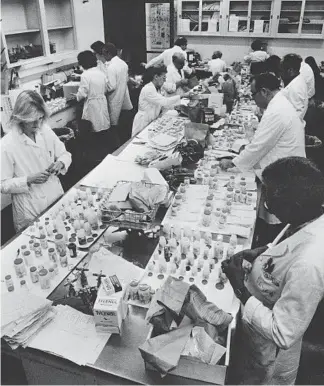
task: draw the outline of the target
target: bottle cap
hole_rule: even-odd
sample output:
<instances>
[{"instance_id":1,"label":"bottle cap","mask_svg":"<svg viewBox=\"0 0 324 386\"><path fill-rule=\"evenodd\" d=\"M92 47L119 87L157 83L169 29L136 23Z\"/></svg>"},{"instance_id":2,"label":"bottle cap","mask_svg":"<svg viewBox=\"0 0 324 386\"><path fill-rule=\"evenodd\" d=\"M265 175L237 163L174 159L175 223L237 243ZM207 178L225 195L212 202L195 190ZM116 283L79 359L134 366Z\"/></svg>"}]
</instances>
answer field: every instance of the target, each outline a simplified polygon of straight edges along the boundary
<instances>
[{"instance_id":1,"label":"bottle cap","mask_svg":"<svg viewBox=\"0 0 324 386\"><path fill-rule=\"evenodd\" d=\"M46 276L48 272L47 269L44 268L39 271L39 276Z\"/></svg>"},{"instance_id":2,"label":"bottle cap","mask_svg":"<svg viewBox=\"0 0 324 386\"><path fill-rule=\"evenodd\" d=\"M17 265L22 264L23 263L23 259L21 258L17 258L14 260L14 264Z\"/></svg>"},{"instance_id":3,"label":"bottle cap","mask_svg":"<svg viewBox=\"0 0 324 386\"><path fill-rule=\"evenodd\" d=\"M33 266L30 268L30 272L34 272L38 269L34 266Z\"/></svg>"}]
</instances>

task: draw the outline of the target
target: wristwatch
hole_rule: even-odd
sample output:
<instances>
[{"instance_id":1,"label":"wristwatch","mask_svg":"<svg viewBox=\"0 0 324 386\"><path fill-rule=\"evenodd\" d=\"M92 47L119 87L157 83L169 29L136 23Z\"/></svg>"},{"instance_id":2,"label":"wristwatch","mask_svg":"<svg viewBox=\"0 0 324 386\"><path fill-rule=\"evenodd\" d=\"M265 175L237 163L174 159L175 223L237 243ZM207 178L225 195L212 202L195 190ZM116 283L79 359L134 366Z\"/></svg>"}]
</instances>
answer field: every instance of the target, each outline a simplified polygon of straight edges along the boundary
<instances>
[{"instance_id":1,"label":"wristwatch","mask_svg":"<svg viewBox=\"0 0 324 386\"><path fill-rule=\"evenodd\" d=\"M242 295L243 296L245 289L245 287L240 287L242 288L235 289L234 292L237 298L240 299L241 299Z\"/></svg>"}]
</instances>

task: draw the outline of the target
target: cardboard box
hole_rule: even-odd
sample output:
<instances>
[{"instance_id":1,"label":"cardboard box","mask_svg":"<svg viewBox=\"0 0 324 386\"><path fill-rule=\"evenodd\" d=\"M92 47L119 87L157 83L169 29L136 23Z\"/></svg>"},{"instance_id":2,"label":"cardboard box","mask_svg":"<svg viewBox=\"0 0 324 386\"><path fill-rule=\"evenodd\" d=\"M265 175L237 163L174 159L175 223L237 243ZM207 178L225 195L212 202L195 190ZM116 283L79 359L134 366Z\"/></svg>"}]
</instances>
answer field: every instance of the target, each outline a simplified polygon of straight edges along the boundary
<instances>
[{"instance_id":1,"label":"cardboard box","mask_svg":"<svg viewBox=\"0 0 324 386\"><path fill-rule=\"evenodd\" d=\"M127 317L128 305L123 299L124 291L122 291L108 296L102 285L98 291L98 295L93 309L95 321L96 330L99 332L108 333L113 333L120 334L123 320Z\"/></svg>"},{"instance_id":2,"label":"cardboard box","mask_svg":"<svg viewBox=\"0 0 324 386\"><path fill-rule=\"evenodd\" d=\"M206 364L199 360L188 356L181 356L177 367L169 373L170 375L207 383L217 385L224 385L225 383L230 357L231 339L232 333L234 332L236 324L236 318L234 318L227 331L226 348L225 356L214 366ZM145 370L158 371L153 366L146 362L145 363ZM147 339L154 337L153 326L149 332Z\"/></svg>"}]
</instances>

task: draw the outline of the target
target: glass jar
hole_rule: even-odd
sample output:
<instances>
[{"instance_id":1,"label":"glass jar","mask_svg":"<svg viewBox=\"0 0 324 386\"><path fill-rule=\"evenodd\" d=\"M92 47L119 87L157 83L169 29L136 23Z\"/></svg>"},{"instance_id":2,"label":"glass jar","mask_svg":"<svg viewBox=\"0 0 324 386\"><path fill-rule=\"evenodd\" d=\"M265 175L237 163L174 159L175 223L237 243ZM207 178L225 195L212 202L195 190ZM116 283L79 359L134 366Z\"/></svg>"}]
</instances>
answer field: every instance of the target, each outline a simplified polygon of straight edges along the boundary
<instances>
[{"instance_id":1,"label":"glass jar","mask_svg":"<svg viewBox=\"0 0 324 386\"><path fill-rule=\"evenodd\" d=\"M48 243L45 235L41 235L40 238L40 242L41 246L43 249L47 249L48 247Z\"/></svg>"},{"instance_id":2,"label":"glass jar","mask_svg":"<svg viewBox=\"0 0 324 386\"><path fill-rule=\"evenodd\" d=\"M150 289L151 289L149 285L145 284L140 284L138 287L138 296L139 300L142 304L146 304L150 303L151 298L150 293Z\"/></svg>"},{"instance_id":3,"label":"glass jar","mask_svg":"<svg viewBox=\"0 0 324 386\"><path fill-rule=\"evenodd\" d=\"M171 216L175 217L177 216L178 206L176 203L173 203L171 209Z\"/></svg>"},{"instance_id":4,"label":"glass jar","mask_svg":"<svg viewBox=\"0 0 324 386\"><path fill-rule=\"evenodd\" d=\"M38 243L34 243L34 249L35 257L37 258L41 258L43 256L41 247L40 243L36 242Z\"/></svg>"},{"instance_id":5,"label":"glass jar","mask_svg":"<svg viewBox=\"0 0 324 386\"><path fill-rule=\"evenodd\" d=\"M25 245L21 245L20 250L21 253L23 254L27 249L27 245L23 244Z\"/></svg>"},{"instance_id":6,"label":"glass jar","mask_svg":"<svg viewBox=\"0 0 324 386\"><path fill-rule=\"evenodd\" d=\"M49 275L47 269L44 268L39 271L39 280L41 289L49 289L50 287L50 280Z\"/></svg>"},{"instance_id":7,"label":"glass jar","mask_svg":"<svg viewBox=\"0 0 324 386\"><path fill-rule=\"evenodd\" d=\"M45 223L45 228L48 236L51 237L53 234L53 229L52 225L48 222Z\"/></svg>"},{"instance_id":8,"label":"glass jar","mask_svg":"<svg viewBox=\"0 0 324 386\"><path fill-rule=\"evenodd\" d=\"M98 217L95 211L93 209L89 215L88 220L90 225L92 229L93 230L97 230L99 225L98 224Z\"/></svg>"},{"instance_id":9,"label":"glass jar","mask_svg":"<svg viewBox=\"0 0 324 386\"><path fill-rule=\"evenodd\" d=\"M235 186L235 176L231 176L229 182L229 187L234 188Z\"/></svg>"},{"instance_id":10,"label":"glass jar","mask_svg":"<svg viewBox=\"0 0 324 386\"><path fill-rule=\"evenodd\" d=\"M183 183L181 183L179 189L179 191L183 196L186 192L186 185Z\"/></svg>"},{"instance_id":11,"label":"glass jar","mask_svg":"<svg viewBox=\"0 0 324 386\"><path fill-rule=\"evenodd\" d=\"M243 204L245 204L247 199L247 194L245 193L241 193L240 198L240 202Z\"/></svg>"},{"instance_id":12,"label":"glass jar","mask_svg":"<svg viewBox=\"0 0 324 386\"><path fill-rule=\"evenodd\" d=\"M181 240L181 253L185 254L189 251L190 247L190 241L188 237L182 237Z\"/></svg>"},{"instance_id":13,"label":"glass jar","mask_svg":"<svg viewBox=\"0 0 324 386\"><path fill-rule=\"evenodd\" d=\"M204 212L202 221L202 225L206 227L209 227L211 223L211 210L207 209L205 209Z\"/></svg>"},{"instance_id":14,"label":"glass jar","mask_svg":"<svg viewBox=\"0 0 324 386\"><path fill-rule=\"evenodd\" d=\"M246 194L246 182L242 181L241 183L240 181L240 187L241 193Z\"/></svg>"},{"instance_id":15,"label":"glass jar","mask_svg":"<svg viewBox=\"0 0 324 386\"><path fill-rule=\"evenodd\" d=\"M37 283L39 281L39 277L37 269L34 265L33 267L30 268L30 275L32 283Z\"/></svg>"},{"instance_id":16,"label":"glass jar","mask_svg":"<svg viewBox=\"0 0 324 386\"><path fill-rule=\"evenodd\" d=\"M83 228L85 232L86 236L91 236L92 232L91 227L88 221L85 220Z\"/></svg>"},{"instance_id":17,"label":"glass jar","mask_svg":"<svg viewBox=\"0 0 324 386\"><path fill-rule=\"evenodd\" d=\"M210 268L209 261L206 261L203 266L202 275L205 280L208 280L210 273Z\"/></svg>"},{"instance_id":18,"label":"glass jar","mask_svg":"<svg viewBox=\"0 0 324 386\"><path fill-rule=\"evenodd\" d=\"M22 278L26 273L26 269L22 258L16 258L14 261L14 266L16 274L18 278Z\"/></svg>"},{"instance_id":19,"label":"glass jar","mask_svg":"<svg viewBox=\"0 0 324 386\"><path fill-rule=\"evenodd\" d=\"M77 232L78 241L80 245L81 246L86 244L86 237L84 229L80 228Z\"/></svg>"},{"instance_id":20,"label":"glass jar","mask_svg":"<svg viewBox=\"0 0 324 386\"><path fill-rule=\"evenodd\" d=\"M213 203L211 202L209 202L205 204L205 210L207 210L211 212L212 212L213 208Z\"/></svg>"},{"instance_id":21,"label":"glass jar","mask_svg":"<svg viewBox=\"0 0 324 386\"><path fill-rule=\"evenodd\" d=\"M194 240L193 247L193 254L197 256L199 256L201 248L201 246L200 241L196 240L195 242Z\"/></svg>"},{"instance_id":22,"label":"glass jar","mask_svg":"<svg viewBox=\"0 0 324 386\"><path fill-rule=\"evenodd\" d=\"M40 238L43 236L47 237L46 236L45 230L43 226L39 226L39 232Z\"/></svg>"},{"instance_id":23,"label":"glass jar","mask_svg":"<svg viewBox=\"0 0 324 386\"><path fill-rule=\"evenodd\" d=\"M226 197L231 199L232 202L234 198L234 189L230 187L228 187L227 190Z\"/></svg>"},{"instance_id":24,"label":"glass jar","mask_svg":"<svg viewBox=\"0 0 324 386\"><path fill-rule=\"evenodd\" d=\"M175 196L175 203L178 205L180 205L182 201L182 195L180 193L176 193Z\"/></svg>"},{"instance_id":25,"label":"glass jar","mask_svg":"<svg viewBox=\"0 0 324 386\"><path fill-rule=\"evenodd\" d=\"M68 247L70 253L70 257L73 258L77 257L77 251L76 244L74 243L70 243L69 242Z\"/></svg>"},{"instance_id":26,"label":"glass jar","mask_svg":"<svg viewBox=\"0 0 324 386\"><path fill-rule=\"evenodd\" d=\"M50 278L50 280L54 278L55 274L54 273L54 268L52 267L51 266L48 270L49 280Z\"/></svg>"},{"instance_id":27,"label":"glass jar","mask_svg":"<svg viewBox=\"0 0 324 386\"><path fill-rule=\"evenodd\" d=\"M66 250L66 246L64 241L63 236L62 234L57 234L55 237L55 243L57 252L60 254L61 252Z\"/></svg>"},{"instance_id":28,"label":"glass jar","mask_svg":"<svg viewBox=\"0 0 324 386\"><path fill-rule=\"evenodd\" d=\"M225 208L227 213L230 214L232 209L232 202L230 201L226 203L226 207Z\"/></svg>"},{"instance_id":29,"label":"glass jar","mask_svg":"<svg viewBox=\"0 0 324 386\"><path fill-rule=\"evenodd\" d=\"M20 283L20 289L26 291L28 290L28 288L27 284L25 280L21 280Z\"/></svg>"},{"instance_id":30,"label":"glass jar","mask_svg":"<svg viewBox=\"0 0 324 386\"><path fill-rule=\"evenodd\" d=\"M57 262L58 258L57 259L57 254L54 248L49 248L48 251L49 260L55 263Z\"/></svg>"},{"instance_id":31,"label":"glass jar","mask_svg":"<svg viewBox=\"0 0 324 386\"><path fill-rule=\"evenodd\" d=\"M203 183L203 176L201 172L197 172L196 177L197 186L198 185L202 185Z\"/></svg>"},{"instance_id":32,"label":"glass jar","mask_svg":"<svg viewBox=\"0 0 324 386\"><path fill-rule=\"evenodd\" d=\"M28 243L29 247L29 248L32 252L34 249L34 239L30 239Z\"/></svg>"},{"instance_id":33,"label":"glass jar","mask_svg":"<svg viewBox=\"0 0 324 386\"><path fill-rule=\"evenodd\" d=\"M31 253L29 250L25 250L23 253L23 258L25 263L27 267L31 265L32 263L32 259L33 261Z\"/></svg>"},{"instance_id":34,"label":"glass jar","mask_svg":"<svg viewBox=\"0 0 324 386\"><path fill-rule=\"evenodd\" d=\"M131 281L129 285L129 293L128 295L130 300L138 300L138 289L139 281L134 279L134 280Z\"/></svg>"},{"instance_id":35,"label":"glass jar","mask_svg":"<svg viewBox=\"0 0 324 386\"><path fill-rule=\"evenodd\" d=\"M60 263L61 267L66 268L68 264L68 260L67 256L66 249L65 250L60 252Z\"/></svg>"},{"instance_id":36,"label":"glass jar","mask_svg":"<svg viewBox=\"0 0 324 386\"><path fill-rule=\"evenodd\" d=\"M58 275L59 274L59 270L58 265L57 263L53 263L52 266L52 267L54 270L54 275Z\"/></svg>"}]
</instances>

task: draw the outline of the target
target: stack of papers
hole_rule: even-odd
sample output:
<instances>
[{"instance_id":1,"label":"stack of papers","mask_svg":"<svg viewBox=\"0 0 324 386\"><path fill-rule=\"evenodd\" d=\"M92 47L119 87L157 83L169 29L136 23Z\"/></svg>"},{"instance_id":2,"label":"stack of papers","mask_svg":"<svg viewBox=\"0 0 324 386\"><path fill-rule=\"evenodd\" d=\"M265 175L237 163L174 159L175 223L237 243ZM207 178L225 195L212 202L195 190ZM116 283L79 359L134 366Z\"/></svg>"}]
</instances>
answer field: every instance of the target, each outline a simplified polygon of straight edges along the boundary
<instances>
[{"instance_id":1,"label":"stack of papers","mask_svg":"<svg viewBox=\"0 0 324 386\"><path fill-rule=\"evenodd\" d=\"M48 324L52 320L55 315L51 301L32 294L28 292L24 293L21 292L17 293L4 293L1 297L2 306L1 319L1 335L13 350L20 346L26 347L31 339L40 332L42 328Z\"/></svg>"},{"instance_id":2,"label":"stack of papers","mask_svg":"<svg viewBox=\"0 0 324 386\"><path fill-rule=\"evenodd\" d=\"M28 344L29 347L40 350L62 357L79 365L94 364L105 346L111 335L112 334L100 334L96 331L94 317L91 315L84 314L68 306L60 305L55 307L56 311L55 318Z\"/></svg>"},{"instance_id":3,"label":"stack of papers","mask_svg":"<svg viewBox=\"0 0 324 386\"><path fill-rule=\"evenodd\" d=\"M149 139L149 145L152 147L162 151L167 151L172 149L177 145L178 141L179 140L175 137L164 133L161 133Z\"/></svg>"}]
</instances>

